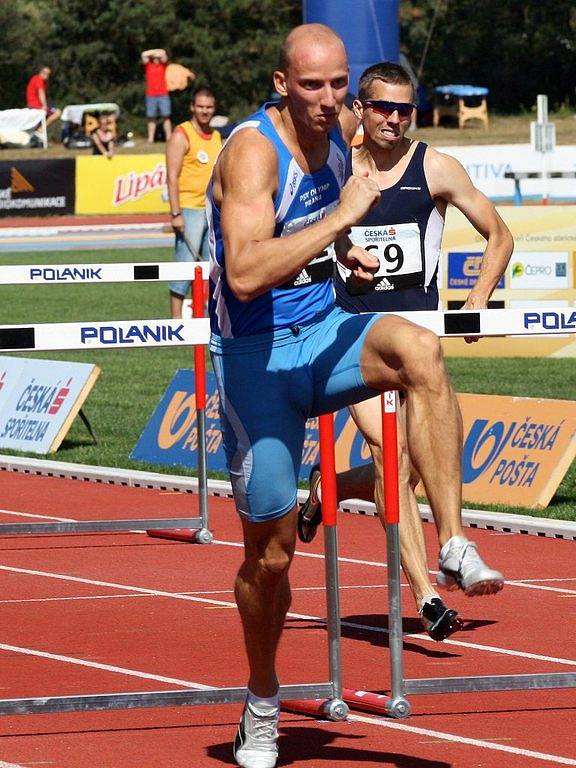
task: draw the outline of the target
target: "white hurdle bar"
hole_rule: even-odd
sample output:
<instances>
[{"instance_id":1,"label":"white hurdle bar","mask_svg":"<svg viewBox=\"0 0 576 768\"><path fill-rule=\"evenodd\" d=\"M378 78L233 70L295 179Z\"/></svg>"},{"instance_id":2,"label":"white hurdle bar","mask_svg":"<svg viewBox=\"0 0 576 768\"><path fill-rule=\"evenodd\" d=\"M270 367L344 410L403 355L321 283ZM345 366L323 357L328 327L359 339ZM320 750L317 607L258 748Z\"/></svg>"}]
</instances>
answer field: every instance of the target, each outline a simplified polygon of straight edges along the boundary
<instances>
[{"instance_id":1,"label":"white hurdle bar","mask_svg":"<svg viewBox=\"0 0 576 768\"><path fill-rule=\"evenodd\" d=\"M182 322L176 321L139 321L135 323L119 321L90 324L74 323L50 324L31 326L3 326L0 332L0 351L58 350L108 348L129 345L149 347L148 340L153 339L171 345L194 346L196 393L205 391L204 349L208 339L209 322L207 318L194 320L196 324L184 339ZM173 262L157 263L133 263L0 266L0 285L106 283L183 280L190 279L193 287L194 317L199 318L203 315L203 286L208 274L208 263ZM167 526L172 529L189 528L187 540L195 543L208 544L213 540L208 521L205 400L197 396L196 403L198 438L198 452L199 516L182 518L134 519L40 523L0 524L0 535L106 532L146 529L151 533L164 531ZM109 344L112 339L126 343Z\"/></svg>"},{"instance_id":2,"label":"white hurdle bar","mask_svg":"<svg viewBox=\"0 0 576 768\"><path fill-rule=\"evenodd\" d=\"M31 324L11 325L0 325L0 352L104 349L161 346L181 346L207 344L209 340L209 318L176 320L172 319ZM393 313L432 331L441 337L483 337L563 335L576 333L576 308L555 308L424 311Z\"/></svg>"},{"instance_id":3,"label":"white hurdle bar","mask_svg":"<svg viewBox=\"0 0 576 768\"><path fill-rule=\"evenodd\" d=\"M191 266L201 268L203 281L208 279L209 269L208 262L161 262L125 263L112 262L114 263L44 265L0 265L0 285L52 285L92 283L105 283L191 280Z\"/></svg>"}]
</instances>

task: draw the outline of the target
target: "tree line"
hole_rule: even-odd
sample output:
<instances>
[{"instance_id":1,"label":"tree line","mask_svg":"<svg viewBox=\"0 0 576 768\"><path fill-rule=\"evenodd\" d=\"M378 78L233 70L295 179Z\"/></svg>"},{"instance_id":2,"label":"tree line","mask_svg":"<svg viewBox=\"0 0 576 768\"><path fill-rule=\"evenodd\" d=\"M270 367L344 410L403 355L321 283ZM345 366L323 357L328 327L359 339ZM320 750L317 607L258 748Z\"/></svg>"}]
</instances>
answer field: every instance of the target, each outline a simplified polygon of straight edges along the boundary
<instances>
[{"instance_id":1,"label":"tree line","mask_svg":"<svg viewBox=\"0 0 576 768\"><path fill-rule=\"evenodd\" d=\"M271 95L271 74L276 65L280 42L288 29L302 21L302 0L139 0L133 3L117 0L12 0L0 3L0 109L24 106L26 80L44 63L52 68L49 99L58 105L104 101L118 102L123 113L137 117L144 115L143 80L139 52L150 47L166 47L171 59L197 72L196 84L209 85L217 94L219 112L239 119ZM547 93L552 109L574 103L576 62L576 7L573 0L460 0L400 0L400 46L430 92L435 85L457 82L488 86L491 110L512 113L533 108L538 93ZM177 119L186 117L187 94L177 94L173 102ZM356 0L350 0L352 20Z\"/></svg>"}]
</instances>

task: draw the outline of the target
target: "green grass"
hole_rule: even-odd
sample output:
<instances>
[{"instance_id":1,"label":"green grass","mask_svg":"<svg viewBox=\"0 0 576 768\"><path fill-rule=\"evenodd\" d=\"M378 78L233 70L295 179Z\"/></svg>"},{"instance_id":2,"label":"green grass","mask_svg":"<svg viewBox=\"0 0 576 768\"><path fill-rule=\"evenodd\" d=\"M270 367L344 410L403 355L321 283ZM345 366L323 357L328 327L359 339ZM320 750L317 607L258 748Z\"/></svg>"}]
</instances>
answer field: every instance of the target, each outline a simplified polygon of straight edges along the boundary
<instances>
[{"instance_id":1,"label":"green grass","mask_svg":"<svg viewBox=\"0 0 576 768\"><path fill-rule=\"evenodd\" d=\"M176 370L193 366L192 350L185 347L151 348L153 349L72 351L24 355L92 363L101 368L102 373L86 402L85 411L98 438L98 444L94 444L80 420L76 419L58 452L46 458L71 462L191 475L196 473L182 468L171 468L130 460L129 455ZM0 286L0 324L10 324L72 321L164 318L169 316L167 287L165 283L14 286ZM460 392L566 399L573 399L576 391L576 367L573 359L471 358L448 358L448 365L456 390ZM171 249L135 249L118 251L101 251L0 254L0 264L84 263L166 261L172 258ZM547 509L539 511L499 506L490 509L576 520L576 462L574 462Z\"/></svg>"}]
</instances>

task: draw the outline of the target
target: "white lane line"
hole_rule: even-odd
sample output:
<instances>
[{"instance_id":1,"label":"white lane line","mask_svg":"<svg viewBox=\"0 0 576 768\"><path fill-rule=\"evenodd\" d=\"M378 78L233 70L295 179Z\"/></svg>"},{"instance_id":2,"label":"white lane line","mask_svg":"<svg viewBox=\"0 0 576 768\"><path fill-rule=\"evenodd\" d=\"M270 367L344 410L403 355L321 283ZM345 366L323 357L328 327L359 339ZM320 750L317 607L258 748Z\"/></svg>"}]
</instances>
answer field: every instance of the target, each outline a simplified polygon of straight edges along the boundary
<instances>
[{"instance_id":1,"label":"white lane line","mask_svg":"<svg viewBox=\"0 0 576 768\"><path fill-rule=\"evenodd\" d=\"M349 714L349 720L416 734L430 737L431 736L441 740L510 754L538 759L545 761L563 765L576 766L575 759L524 749L466 737L422 728L387 719L378 719L363 715Z\"/></svg>"},{"instance_id":2,"label":"white lane line","mask_svg":"<svg viewBox=\"0 0 576 768\"><path fill-rule=\"evenodd\" d=\"M15 604L81 601L113 599L140 598L149 596L145 594L124 594L120 595L101 595L61 597L47 597L24 599L10 599L0 600L0 604ZM178 594L185 595L234 595L234 589L228 589L226 590L186 591ZM377 589L385 589L387 585L382 584L378 585L339 585L340 590ZM291 593L312 591L324 593L326 589L324 585L317 587L291 587Z\"/></svg>"},{"instance_id":3,"label":"white lane line","mask_svg":"<svg viewBox=\"0 0 576 768\"><path fill-rule=\"evenodd\" d=\"M556 592L566 594L572 594L576 595L576 590L569 589L565 588L544 586L536 584L531 583L527 583L523 581L506 581L506 585L512 585L522 587L529 589L533 589L537 590L544 591Z\"/></svg>"},{"instance_id":4,"label":"white lane line","mask_svg":"<svg viewBox=\"0 0 576 768\"><path fill-rule=\"evenodd\" d=\"M576 590L572 590L561 588L549 587L527 582L539 581L541 580L519 580L505 581L506 585L521 587L532 589L537 589L545 591L558 592L565 594L576 594ZM338 556L339 562L377 567L383 568L387 568L387 564L383 562L365 560ZM324 559L324 554L305 552L297 549L295 554L304 557L319 559ZM214 540L213 544L218 544L233 547L240 548L244 545L239 542L233 542L218 540ZM436 575L439 571L430 570L429 574ZM560 579L548 579L551 581L560 581Z\"/></svg>"},{"instance_id":5,"label":"white lane line","mask_svg":"<svg viewBox=\"0 0 576 768\"><path fill-rule=\"evenodd\" d=\"M217 600L183 593L175 593L138 587L134 586L41 571L0 565L0 570L86 584L117 589L124 591L171 598L224 607L236 607L236 603L232 601ZM443 641L444 646L448 645L506 655L571 666L576 666L576 660L553 657L521 651L448 639ZM368 625L350 622L342 621L342 626L377 633L388 634L388 630ZM326 623L325 617L289 612L287 617L309 621ZM414 638L437 645L427 634L406 634L407 637Z\"/></svg>"},{"instance_id":6,"label":"white lane line","mask_svg":"<svg viewBox=\"0 0 576 768\"><path fill-rule=\"evenodd\" d=\"M530 757L559 764L576 766L576 760L557 756L465 737L433 730L420 728L395 721L359 715L350 713L349 720L379 727L384 727L466 745L493 750L526 757ZM0 644L0 650L27 655L97 669L103 671L110 672L177 685L186 688L202 690L209 690L215 687L181 679L156 675L136 670L93 662L82 659L26 648L4 644ZM23 768L19 766L0 762L0 768Z\"/></svg>"},{"instance_id":7,"label":"white lane line","mask_svg":"<svg viewBox=\"0 0 576 768\"><path fill-rule=\"evenodd\" d=\"M42 520L50 520L60 522L77 522L77 520L69 518L60 517L45 515L36 514L27 512L20 512L2 509L0 509L0 514L3 514L11 516L24 517L29 517ZM2 764L0 762L0 768Z\"/></svg>"},{"instance_id":8,"label":"white lane line","mask_svg":"<svg viewBox=\"0 0 576 768\"><path fill-rule=\"evenodd\" d=\"M23 768L25 767L19 764L8 763L4 761L0 761L0 768ZM33 764L28 764L31 765Z\"/></svg>"},{"instance_id":9,"label":"white lane line","mask_svg":"<svg viewBox=\"0 0 576 768\"><path fill-rule=\"evenodd\" d=\"M567 589L542 586L543 582L552 582L575 581L574 577L570 578L555 578L527 579L506 581L506 585L535 589L539 589L543 591L559 592L565 594L576 594L576 590L569 590ZM29 517L40 519L51 520L59 522L79 522L76 519L26 513L12 511L0 509L0 513L16 516ZM378 561L373 561L339 556L339 562L345 562L351 564L364 565L374 567L387 568L387 563ZM295 554L302 557L306 557L314 559L324 559L324 555L320 554L297 550ZM234 542L219 540L214 540L213 543L231 547L242 548L243 544L240 542ZM140 530L129 531L127 532L144 534L147 532ZM439 571L429 570L429 574L436 575Z\"/></svg>"},{"instance_id":10,"label":"white lane line","mask_svg":"<svg viewBox=\"0 0 576 768\"><path fill-rule=\"evenodd\" d=\"M0 768L23 768L25 767L19 764L8 763L3 761L0 761ZM30 764L28 765L33 765L31 764Z\"/></svg>"},{"instance_id":11,"label":"white lane line","mask_svg":"<svg viewBox=\"0 0 576 768\"><path fill-rule=\"evenodd\" d=\"M103 671L117 673L124 675L129 676L182 686L188 688L208 690L213 687L181 679L157 675L141 671L90 661L83 659L48 652L24 647L16 646L0 643L0 650L12 653L17 653L65 663L97 669Z\"/></svg>"}]
</instances>

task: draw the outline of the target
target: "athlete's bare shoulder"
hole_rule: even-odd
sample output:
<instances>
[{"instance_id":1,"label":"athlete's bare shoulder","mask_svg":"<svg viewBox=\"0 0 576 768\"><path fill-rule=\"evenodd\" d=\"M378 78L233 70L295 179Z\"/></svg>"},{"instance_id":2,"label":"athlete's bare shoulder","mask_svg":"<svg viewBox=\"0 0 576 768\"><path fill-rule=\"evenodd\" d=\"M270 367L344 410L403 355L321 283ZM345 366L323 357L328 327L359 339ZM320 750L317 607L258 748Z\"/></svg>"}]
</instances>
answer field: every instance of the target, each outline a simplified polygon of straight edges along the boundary
<instances>
[{"instance_id":1,"label":"athlete's bare shoulder","mask_svg":"<svg viewBox=\"0 0 576 768\"><path fill-rule=\"evenodd\" d=\"M467 186L471 183L468 175L462 164L455 158L432 147L428 146L424 158L424 168L429 187L433 197L440 196L450 199L453 193L457 191L462 185Z\"/></svg>"},{"instance_id":2,"label":"athlete's bare shoulder","mask_svg":"<svg viewBox=\"0 0 576 768\"><path fill-rule=\"evenodd\" d=\"M214 173L214 199L220 204L224 193L232 189L236 192L243 190L248 194L258 191L268 190L274 195L277 184L277 154L272 142L260 133L255 126L246 125L238 129L230 136L218 158Z\"/></svg>"}]
</instances>

